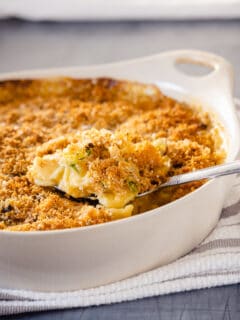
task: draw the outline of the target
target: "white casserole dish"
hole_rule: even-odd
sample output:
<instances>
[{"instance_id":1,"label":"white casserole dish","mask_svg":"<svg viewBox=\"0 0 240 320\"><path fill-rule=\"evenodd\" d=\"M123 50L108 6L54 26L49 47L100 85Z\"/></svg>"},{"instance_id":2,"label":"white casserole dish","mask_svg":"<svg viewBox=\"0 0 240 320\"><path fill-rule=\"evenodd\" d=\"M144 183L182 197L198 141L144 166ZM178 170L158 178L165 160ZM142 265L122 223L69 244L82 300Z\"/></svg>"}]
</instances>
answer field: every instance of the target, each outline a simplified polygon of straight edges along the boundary
<instances>
[{"instance_id":1,"label":"white casserole dish","mask_svg":"<svg viewBox=\"0 0 240 320\"><path fill-rule=\"evenodd\" d=\"M40 291L63 291L94 287L123 279L170 262L190 251L207 236L217 223L224 201L233 181L233 175L212 180L205 184L200 188L184 197L162 207L130 218L93 226L72 229L40 232L16 232L0 231L0 288L26 289ZM236 159L240 145L239 137L240 132L232 95L232 70L230 65L222 58L209 53L188 50L163 53L152 57L119 63L98 66L38 71L29 71L0 75L0 80L60 76L68 76L80 78L93 77L110 77L157 84L163 92L178 99L199 103L215 113L225 127L224 136L227 146L227 162ZM176 69L176 64L180 61L208 65L214 69L211 73L202 77L191 77L182 73Z\"/></svg>"}]
</instances>

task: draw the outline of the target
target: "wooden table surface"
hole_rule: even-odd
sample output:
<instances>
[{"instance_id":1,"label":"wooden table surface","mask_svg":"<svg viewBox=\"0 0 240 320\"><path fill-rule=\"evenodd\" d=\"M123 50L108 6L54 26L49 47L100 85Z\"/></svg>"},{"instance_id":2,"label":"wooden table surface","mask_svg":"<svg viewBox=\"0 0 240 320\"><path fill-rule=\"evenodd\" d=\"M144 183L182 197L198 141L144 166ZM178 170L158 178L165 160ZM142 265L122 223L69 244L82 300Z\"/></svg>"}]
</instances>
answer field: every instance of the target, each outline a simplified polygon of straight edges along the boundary
<instances>
[{"instance_id":1,"label":"wooden table surface","mask_svg":"<svg viewBox=\"0 0 240 320\"><path fill-rule=\"evenodd\" d=\"M148 55L171 49L191 48L211 51L225 57L233 64L235 71L235 95L240 97L240 20L227 21L163 22L158 22L74 23L34 23L15 20L0 21L0 72L5 72L25 69L83 65L108 62ZM175 294L104 306L85 308L79 308L70 310L35 313L3 317L3 319L19 319L23 320L37 319L72 320L79 319L83 320L92 319L104 320L117 319L149 319L153 320L158 319L188 320L193 319L200 320L217 319L240 320L240 284Z\"/></svg>"}]
</instances>

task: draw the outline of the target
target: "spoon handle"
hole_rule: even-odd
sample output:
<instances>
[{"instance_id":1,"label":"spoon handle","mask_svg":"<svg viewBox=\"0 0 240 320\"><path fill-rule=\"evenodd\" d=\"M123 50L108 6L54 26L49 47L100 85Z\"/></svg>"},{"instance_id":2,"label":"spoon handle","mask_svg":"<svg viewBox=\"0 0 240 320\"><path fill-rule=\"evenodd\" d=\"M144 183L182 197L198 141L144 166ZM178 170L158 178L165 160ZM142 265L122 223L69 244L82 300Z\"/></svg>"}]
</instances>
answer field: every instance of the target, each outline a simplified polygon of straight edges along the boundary
<instances>
[{"instance_id":1,"label":"spoon handle","mask_svg":"<svg viewBox=\"0 0 240 320\"><path fill-rule=\"evenodd\" d=\"M205 179L210 179L222 176L240 173L240 160L236 160L236 161L219 165L206 168L194 171L187 173L174 176L170 178L167 182L160 185L155 189L140 194L139 193L137 197L141 197L149 194L156 191L161 188L164 187L178 185L183 184L188 182L199 181Z\"/></svg>"},{"instance_id":2,"label":"spoon handle","mask_svg":"<svg viewBox=\"0 0 240 320\"><path fill-rule=\"evenodd\" d=\"M210 179L222 176L240 173L240 160L236 161L219 165L202 169L183 174L177 175L172 177L165 183L161 185L161 187L182 184L189 182L197 181L205 179Z\"/></svg>"}]
</instances>

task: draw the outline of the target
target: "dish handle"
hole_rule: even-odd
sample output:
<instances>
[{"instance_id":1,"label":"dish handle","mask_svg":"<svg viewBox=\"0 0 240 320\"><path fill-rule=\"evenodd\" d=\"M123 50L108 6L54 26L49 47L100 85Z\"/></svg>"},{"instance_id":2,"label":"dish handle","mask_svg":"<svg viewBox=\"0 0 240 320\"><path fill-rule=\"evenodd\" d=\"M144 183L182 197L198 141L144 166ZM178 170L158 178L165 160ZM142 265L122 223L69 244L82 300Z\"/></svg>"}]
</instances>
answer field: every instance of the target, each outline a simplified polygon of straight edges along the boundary
<instances>
[{"instance_id":1,"label":"dish handle","mask_svg":"<svg viewBox=\"0 0 240 320\"><path fill-rule=\"evenodd\" d=\"M181 87L185 88L194 95L213 96L216 98L214 94L221 91L221 95L231 99L232 101L233 89L233 69L230 63L221 57L207 52L192 50L178 50L159 55L161 63L161 69L163 66L164 75L168 80ZM206 75L196 76L187 74L180 69L181 64L190 65L197 65L206 67L210 70Z\"/></svg>"}]
</instances>

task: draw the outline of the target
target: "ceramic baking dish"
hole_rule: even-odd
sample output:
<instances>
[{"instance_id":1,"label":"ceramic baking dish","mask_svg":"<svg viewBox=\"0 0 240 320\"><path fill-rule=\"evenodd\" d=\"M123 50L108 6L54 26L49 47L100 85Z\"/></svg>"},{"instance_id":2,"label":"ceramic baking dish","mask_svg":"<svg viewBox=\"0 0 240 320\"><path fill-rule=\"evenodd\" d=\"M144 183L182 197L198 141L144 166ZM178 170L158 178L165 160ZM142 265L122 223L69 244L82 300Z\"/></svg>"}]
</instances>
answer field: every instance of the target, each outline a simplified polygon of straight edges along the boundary
<instances>
[{"instance_id":1,"label":"ceramic baking dish","mask_svg":"<svg viewBox=\"0 0 240 320\"><path fill-rule=\"evenodd\" d=\"M185 254L191 250L205 238L217 223L224 201L233 181L234 176L228 176L209 181L200 188L184 197L160 208L152 210L136 216L108 223L73 229L37 232L16 232L0 231L0 288L26 289L40 291L60 291L94 287L123 279L170 262ZM110 77L157 84L162 91L175 98L203 105L207 109L216 114L224 126L223 134L227 150L227 162L236 159L240 144L239 139L239 128L232 96L232 85L233 79L231 66L222 58L209 53L188 50L163 53L155 56L124 62L98 66L38 71L30 71L0 75L0 80L60 76L68 76L80 78L93 77ZM181 62L195 63L209 66L212 70L209 74L201 77L190 76L180 72L176 66Z\"/></svg>"}]
</instances>

